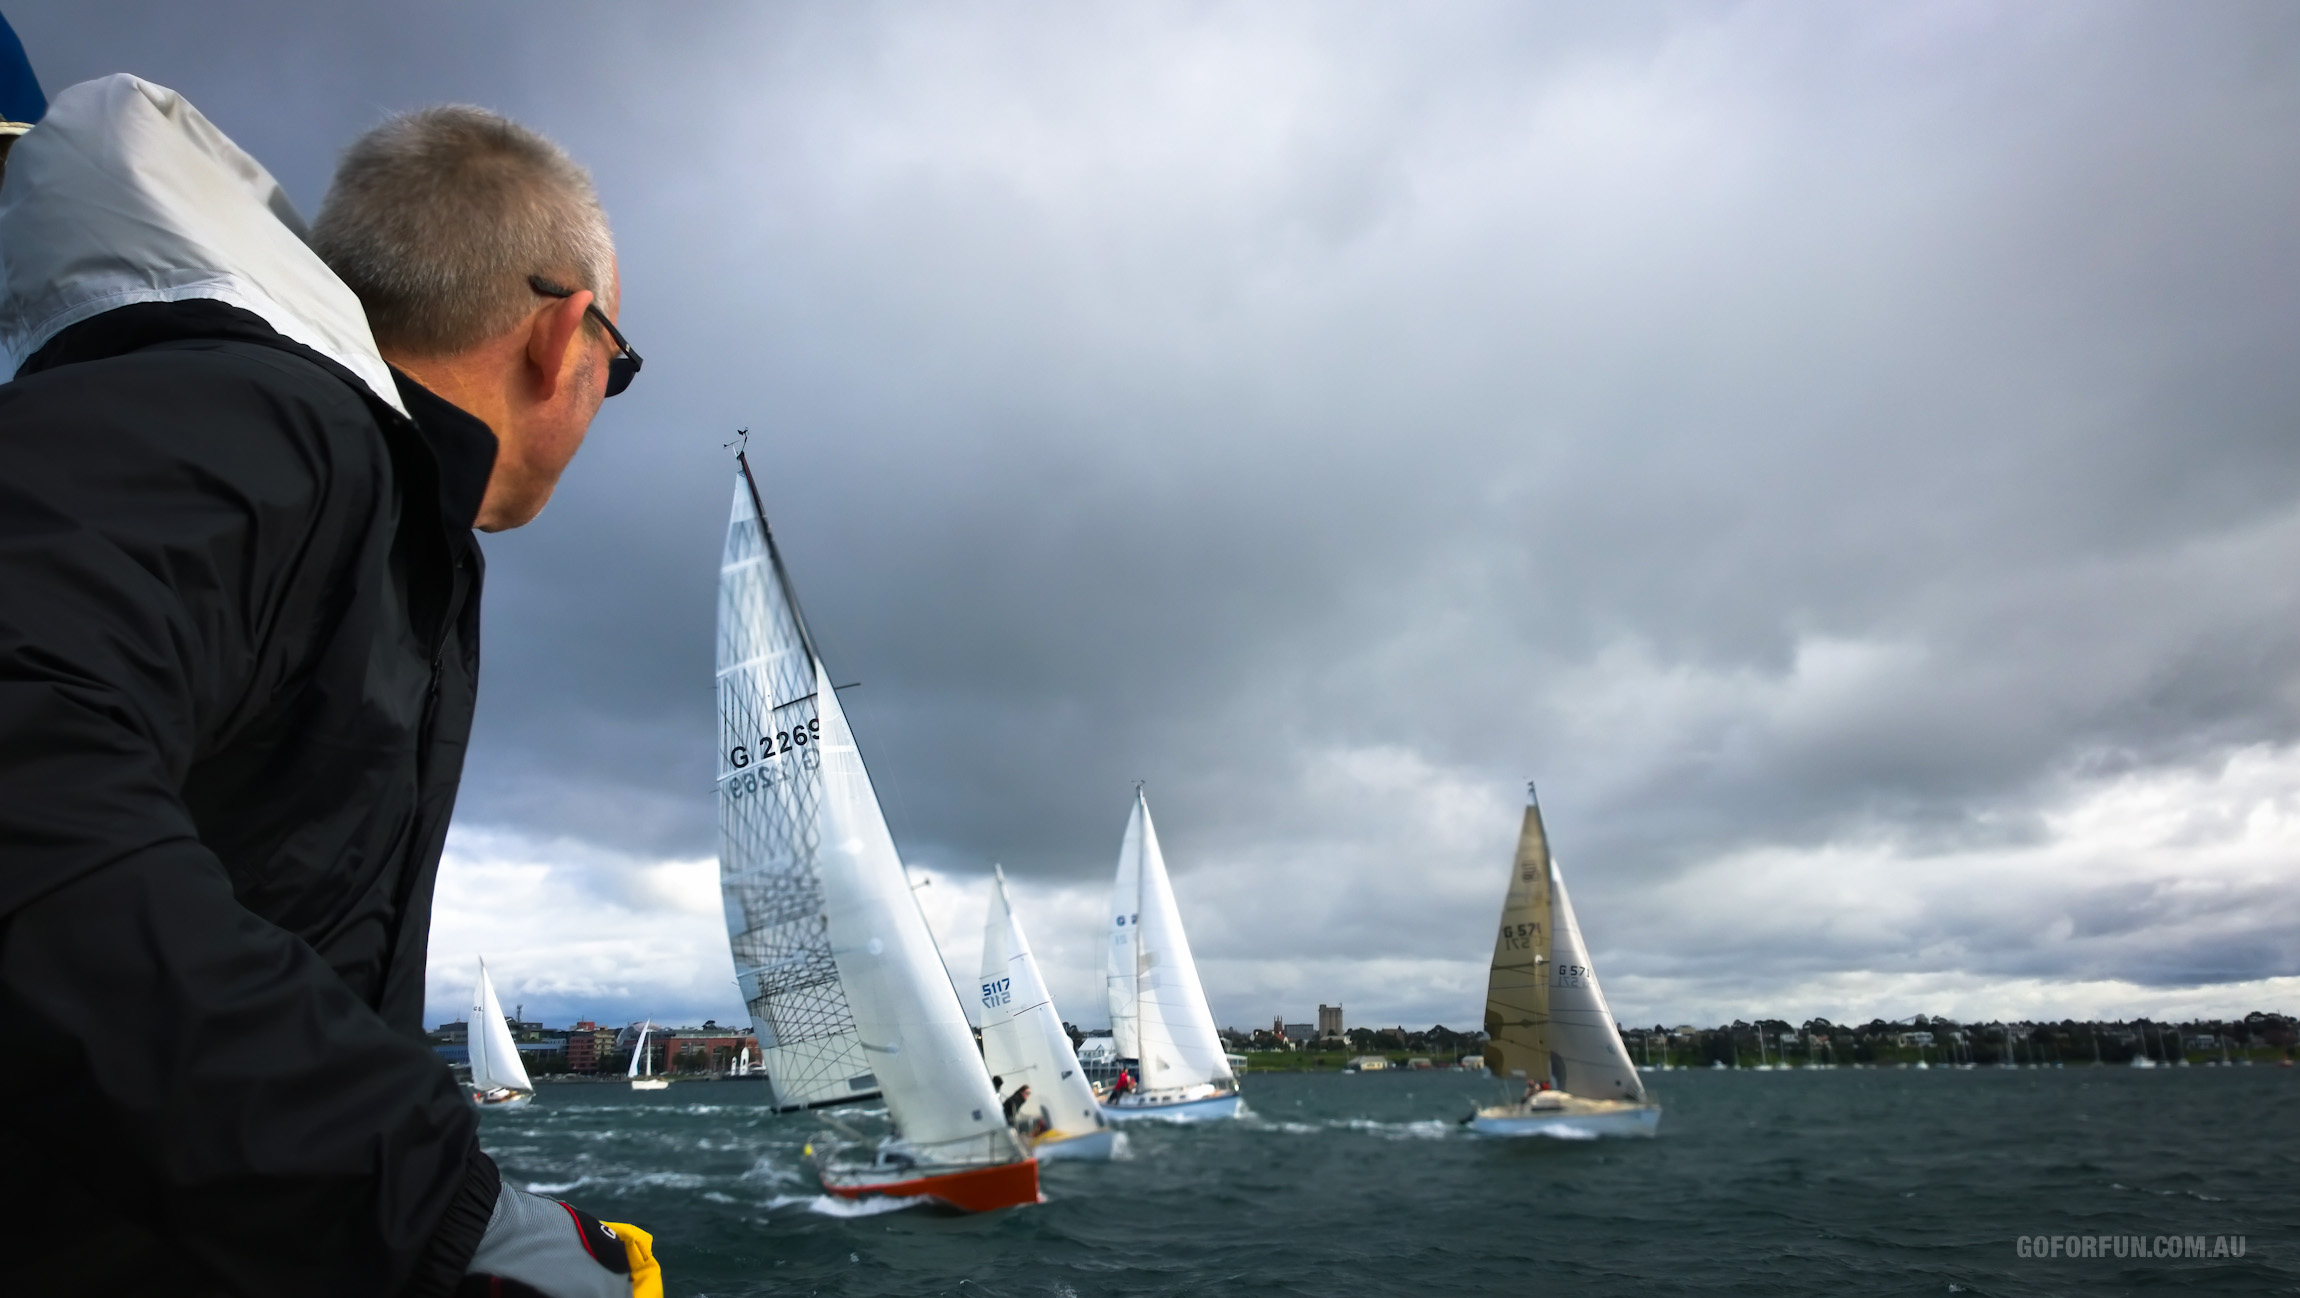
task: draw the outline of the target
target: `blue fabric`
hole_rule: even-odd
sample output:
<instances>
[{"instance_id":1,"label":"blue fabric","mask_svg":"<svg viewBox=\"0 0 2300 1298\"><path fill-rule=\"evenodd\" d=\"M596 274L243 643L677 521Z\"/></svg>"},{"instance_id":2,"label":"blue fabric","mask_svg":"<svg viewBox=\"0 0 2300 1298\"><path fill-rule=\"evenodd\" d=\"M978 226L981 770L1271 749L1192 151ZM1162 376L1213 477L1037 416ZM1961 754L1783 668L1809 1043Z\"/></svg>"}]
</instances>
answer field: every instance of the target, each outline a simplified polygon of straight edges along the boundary
<instances>
[{"instance_id":1,"label":"blue fabric","mask_svg":"<svg viewBox=\"0 0 2300 1298\"><path fill-rule=\"evenodd\" d=\"M0 120L28 123L37 123L46 113L47 101L18 38L4 16L0 14Z\"/></svg>"}]
</instances>

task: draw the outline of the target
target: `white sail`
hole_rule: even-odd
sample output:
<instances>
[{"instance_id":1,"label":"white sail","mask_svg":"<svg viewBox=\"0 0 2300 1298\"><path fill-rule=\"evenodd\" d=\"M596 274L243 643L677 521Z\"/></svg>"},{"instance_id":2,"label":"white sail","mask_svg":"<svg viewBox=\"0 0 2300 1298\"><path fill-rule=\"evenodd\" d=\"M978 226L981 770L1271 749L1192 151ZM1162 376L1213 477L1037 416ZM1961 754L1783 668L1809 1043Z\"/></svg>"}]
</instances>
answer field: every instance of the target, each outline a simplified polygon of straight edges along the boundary
<instances>
[{"instance_id":1,"label":"white sail","mask_svg":"<svg viewBox=\"0 0 2300 1298\"><path fill-rule=\"evenodd\" d=\"M1644 1088L1627 1053L1589 957L1560 870L1553 857L1550 863L1552 930L1555 935L1549 1005L1549 1038L1558 1087L1570 1094L1591 1098L1642 1101Z\"/></svg>"},{"instance_id":2,"label":"white sail","mask_svg":"<svg viewBox=\"0 0 2300 1298\"><path fill-rule=\"evenodd\" d=\"M1007 1091L1028 1084L1032 1093L1019 1114L1044 1117L1051 1130L1074 1134L1096 1130L1103 1125L1099 1103L1082 1070L1007 895L1002 871L996 868L986 923L979 991L984 1060L989 1072L1003 1079Z\"/></svg>"},{"instance_id":3,"label":"white sail","mask_svg":"<svg viewBox=\"0 0 2300 1298\"><path fill-rule=\"evenodd\" d=\"M474 1091L485 1092L500 1090L533 1091L535 1087L526 1072L482 958L474 991L467 1037Z\"/></svg>"},{"instance_id":4,"label":"white sail","mask_svg":"<svg viewBox=\"0 0 2300 1298\"><path fill-rule=\"evenodd\" d=\"M874 1096L878 1089L833 959L822 885L822 783L816 739L820 726L817 665L778 554L744 475L738 472L721 571L717 671L720 730L718 765L722 895L735 968L760 1047L759 1061L779 1107L802 1107Z\"/></svg>"},{"instance_id":5,"label":"white sail","mask_svg":"<svg viewBox=\"0 0 2300 1298\"><path fill-rule=\"evenodd\" d=\"M1142 1087L1150 1092L1234 1081L1199 979L1143 793L1139 789L1124 843L1132 852L1138 890L1133 923L1136 960L1134 983ZM1121 878L1129 873L1122 857Z\"/></svg>"},{"instance_id":6,"label":"white sail","mask_svg":"<svg viewBox=\"0 0 2300 1298\"><path fill-rule=\"evenodd\" d=\"M859 750L830 684L818 665L815 689L821 719L820 736L808 745L820 756L823 911L847 1001L900 1140L937 1158L1003 1160L1020 1156L974 1042L972 1030L901 864Z\"/></svg>"},{"instance_id":7,"label":"white sail","mask_svg":"<svg viewBox=\"0 0 2300 1298\"><path fill-rule=\"evenodd\" d=\"M1139 1012L1137 977L1140 966L1140 866L1143 813L1139 806L1128 822L1114 882L1110 912L1113 916L1106 955L1106 990L1114 1043L1120 1059L1140 1059Z\"/></svg>"},{"instance_id":8,"label":"white sail","mask_svg":"<svg viewBox=\"0 0 2300 1298\"><path fill-rule=\"evenodd\" d=\"M627 1067L627 1077L634 1079L651 1074L651 1061L649 1049L649 1037L652 1023L642 1024L642 1029Z\"/></svg>"}]
</instances>

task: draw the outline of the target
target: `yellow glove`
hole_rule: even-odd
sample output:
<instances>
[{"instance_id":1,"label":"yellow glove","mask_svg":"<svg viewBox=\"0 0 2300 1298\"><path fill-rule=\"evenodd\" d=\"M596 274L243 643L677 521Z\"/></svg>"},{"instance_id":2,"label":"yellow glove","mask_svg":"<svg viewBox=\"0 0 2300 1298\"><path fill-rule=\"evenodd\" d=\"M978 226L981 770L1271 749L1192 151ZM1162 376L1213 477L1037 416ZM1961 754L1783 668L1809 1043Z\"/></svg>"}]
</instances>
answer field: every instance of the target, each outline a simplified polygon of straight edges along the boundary
<instances>
[{"instance_id":1,"label":"yellow glove","mask_svg":"<svg viewBox=\"0 0 2300 1298\"><path fill-rule=\"evenodd\" d=\"M602 1223L624 1244L630 1265L631 1292L634 1298L665 1298L660 1264L652 1257L652 1234L630 1224L606 1222Z\"/></svg>"}]
</instances>

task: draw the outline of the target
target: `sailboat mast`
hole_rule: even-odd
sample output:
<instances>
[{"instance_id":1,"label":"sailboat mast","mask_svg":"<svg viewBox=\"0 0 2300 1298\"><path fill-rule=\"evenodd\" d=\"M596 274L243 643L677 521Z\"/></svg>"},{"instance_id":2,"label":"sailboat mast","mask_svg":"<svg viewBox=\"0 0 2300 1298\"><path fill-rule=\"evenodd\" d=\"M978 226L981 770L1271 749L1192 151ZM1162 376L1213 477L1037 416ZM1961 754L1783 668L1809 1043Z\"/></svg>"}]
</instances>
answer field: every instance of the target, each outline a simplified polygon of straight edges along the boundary
<instances>
[{"instance_id":1,"label":"sailboat mast","mask_svg":"<svg viewBox=\"0 0 2300 1298\"><path fill-rule=\"evenodd\" d=\"M1142 948L1140 918L1144 910L1142 902L1145 876L1147 872L1148 844L1151 831L1143 785L1138 780L1137 787L1138 809L1143 821L1143 832L1136 844L1135 896L1131 914L1134 927L1134 968L1129 983L1132 994L1132 1009L1136 1028L1138 1056L1142 1052L1140 1047ZM1138 1058L1137 1074L1145 1072Z\"/></svg>"},{"instance_id":2,"label":"sailboat mast","mask_svg":"<svg viewBox=\"0 0 2300 1298\"><path fill-rule=\"evenodd\" d=\"M769 558L769 566L786 602L803 646L812 662L821 662L820 655L812 638L795 592L789 581L786 569L763 508L762 497L747 459L747 449L738 449L736 458L746 486Z\"/></svg>"}]
</instances>

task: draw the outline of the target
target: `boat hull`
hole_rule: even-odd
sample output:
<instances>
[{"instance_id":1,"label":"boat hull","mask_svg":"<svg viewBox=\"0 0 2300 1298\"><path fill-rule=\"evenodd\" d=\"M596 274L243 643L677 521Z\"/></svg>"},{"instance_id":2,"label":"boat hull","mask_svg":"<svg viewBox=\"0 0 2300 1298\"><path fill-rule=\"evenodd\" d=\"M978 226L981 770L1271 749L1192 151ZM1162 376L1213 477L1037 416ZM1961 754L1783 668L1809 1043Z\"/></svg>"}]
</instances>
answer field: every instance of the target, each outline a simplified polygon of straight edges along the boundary
<instances>
[{"instance_id":1,"label":"boat hull","mask_svg":"<svg viewBox=\"0 0 2300 1298\"><path fill-rule=\"evenodd\" d=\"M533 1097L532 1093L520 1092L501 1099L482 1098L476 1095L472 1097L473 1106L482 1112L514 1110L524 1108L532 1102Z\"/></svg>"},{"instance_id":2,"label":"boat hull","mask_svg":"<svg viewBox=\"0 0 2300 1298\"><path fill-rule=\"evenodd\" d=\"M669 1084L668 1079L657 1079L640 1078L629 1080L629 1089L636 1091L646 1091L666 1089Z\"/></svg>"},{"instance_id":3,"label":"boat hull","mask_svg":"<svg viewBox=\"0 0 2300 1298\"><path fill-rule=\"evenodd\" d=\"M1035 1203L1039 1200L1037 1159L1033 1159L918 1175L913 1170L843 1169L828 1166L817 1168L825 1192L851 1201L875 1197L904 1198L929 1197L964 1212L984 1212Z\"/></svg>"},{"instance_id":4,"label":"boat hull","mask_svg":"<svg viewBox=\"0 0 2300 1298\"><path fill-rule=\"evenodd\" d=\"M1056 1132L1050 1132L1031 1143L1031 1153L1041 1161L1064 1160L1107 1161L1115 1156L1119 1134L1115 1129L1105 1129L1072 1135Z\"/></svg>"},{"instance_id":5,"label":"boat hull","mask_svg":"<svg viewBox=\"0 0 2300 1298\"><path fill-rule=\"evenodd\" d=\"M1588 1102L1555 1109L1530 1109L1520 1104L1479 1110L1468 1125L1478 1134L1499 1137L1542 1136L1564 1139L1584 1139L1596 1137L1653 1137L1656 1133L1661 1112L1660 1105L1611 1102Z\"/></svg>"},{"instance_id":6,"label":"boat hull","mask_svg":"<svg viewBox=\"0 0 2300 1298\"><path fill-rule=\"evenodd\" d=\"M1114 1122L1153 1121L1188 1123L1225 1120L1239 1117L1243 1110L1242 1097L1234 1093L1203 1098L1135 1103L1125 1099L1116 1104L1102 1103L1102 1114Z\"/></svg>"}]
</instances>

